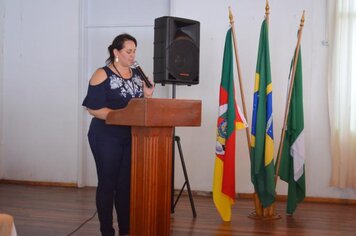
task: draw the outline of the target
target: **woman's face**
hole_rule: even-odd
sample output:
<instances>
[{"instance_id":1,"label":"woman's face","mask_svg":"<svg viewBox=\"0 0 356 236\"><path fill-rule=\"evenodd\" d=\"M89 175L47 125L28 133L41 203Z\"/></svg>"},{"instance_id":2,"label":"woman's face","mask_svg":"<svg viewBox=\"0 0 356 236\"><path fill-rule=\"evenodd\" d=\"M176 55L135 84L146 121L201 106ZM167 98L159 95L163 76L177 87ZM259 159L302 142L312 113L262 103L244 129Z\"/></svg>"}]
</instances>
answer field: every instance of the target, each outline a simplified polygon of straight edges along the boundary
<instances>
[{"instance_id":1,"label":"woman's face","mask_svg":"<svg viewBox=\"0 0 356 236\"><path fill-rule=\"evenodd\" d=\"M134 42L130 40L128 40L124 42L123 47L121 50L114 49L114 55L118 57L120 65L127 67L131 66L134 63L135 59L136 50L136 46Z\"/></svg>"}]
</instances>

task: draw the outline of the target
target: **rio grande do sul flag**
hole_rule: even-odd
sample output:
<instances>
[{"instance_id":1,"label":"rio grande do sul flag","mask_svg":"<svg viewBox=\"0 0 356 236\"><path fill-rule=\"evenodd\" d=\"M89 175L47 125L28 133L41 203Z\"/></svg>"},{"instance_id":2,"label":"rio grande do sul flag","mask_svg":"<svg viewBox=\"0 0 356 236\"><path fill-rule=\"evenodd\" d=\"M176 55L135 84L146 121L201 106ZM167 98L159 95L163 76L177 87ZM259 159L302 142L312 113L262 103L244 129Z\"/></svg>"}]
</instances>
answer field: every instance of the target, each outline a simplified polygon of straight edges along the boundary
<instances>
[{"instance_id":1,"label":"rio grande do sul flag","mask_svg":"<svg viewBox=\"0 0 356 236\"><path fill-rule=\"evenodd\" d=\"M244 117L237 106L235 96L235 90L233 72L233 57L232 34L231 27L226 34L222 71L219 99L219 115L217 123L217 129L216 152L213 185L213 200L216 208L223 220L224 221L231 221L231 207L234 203L235 199L235 142L236 138L235 133L236 129L248 127Z\"/></svg>"}]
</instances>

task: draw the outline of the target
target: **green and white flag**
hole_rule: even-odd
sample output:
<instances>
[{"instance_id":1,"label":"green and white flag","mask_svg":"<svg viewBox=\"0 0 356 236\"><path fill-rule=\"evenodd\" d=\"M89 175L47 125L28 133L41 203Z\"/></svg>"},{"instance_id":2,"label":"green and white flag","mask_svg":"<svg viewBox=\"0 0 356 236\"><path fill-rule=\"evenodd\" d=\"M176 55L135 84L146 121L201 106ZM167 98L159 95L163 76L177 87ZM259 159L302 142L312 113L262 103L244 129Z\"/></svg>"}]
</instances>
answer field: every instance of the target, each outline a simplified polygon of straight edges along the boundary
<instances>
[{"instance_id":1,"label":"green and white flag","mask_svg":"<svg viewBox=\"0 0 356 236\"><path fill-rule=\"evenodd\" d=\"M283 150L280 163L279 175L281 179L288 183L288 188L287 213L293 214L297 207L297 204L303 201L305 197L305 156L304 133L303 95L302 74L302 58L301 51L299 48L299 54L297 63L293 88L291 97L286 130L283 146Z\"/></svg>"}]
</instances>

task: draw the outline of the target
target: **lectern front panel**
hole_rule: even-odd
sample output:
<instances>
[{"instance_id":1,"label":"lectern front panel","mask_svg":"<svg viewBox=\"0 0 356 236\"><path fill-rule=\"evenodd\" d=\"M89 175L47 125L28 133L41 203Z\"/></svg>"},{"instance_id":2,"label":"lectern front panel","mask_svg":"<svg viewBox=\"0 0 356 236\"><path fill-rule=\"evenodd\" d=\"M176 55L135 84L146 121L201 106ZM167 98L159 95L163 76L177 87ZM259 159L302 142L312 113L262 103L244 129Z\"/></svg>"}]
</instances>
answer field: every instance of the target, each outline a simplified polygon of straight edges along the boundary
<instances>
[{"instance_id":1,"label":"lectern front panel","mask_svg":"<svg viewBox=\"0 0 356 236\"><path fill-rule=\"evenodd\" d=\"M130 227L130 235L170 235L170 215L172 160L172 146L173 128L132 127L132 153L131 176L131 204Z\"/></svg>"}]
</instances>

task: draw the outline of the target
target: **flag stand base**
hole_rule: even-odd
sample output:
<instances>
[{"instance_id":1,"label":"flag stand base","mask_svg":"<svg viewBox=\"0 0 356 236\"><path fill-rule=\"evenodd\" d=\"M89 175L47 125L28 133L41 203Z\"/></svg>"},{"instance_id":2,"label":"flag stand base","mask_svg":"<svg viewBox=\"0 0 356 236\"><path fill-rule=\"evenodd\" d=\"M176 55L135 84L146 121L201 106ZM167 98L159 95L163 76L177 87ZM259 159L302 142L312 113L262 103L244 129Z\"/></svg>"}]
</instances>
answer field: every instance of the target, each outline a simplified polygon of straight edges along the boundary
<instances>
[{"instance_id":1,"label":"flag stand base","mask_svg":"<svg viewBox=\"0 0 356 236\"><path fill-rule=\"evenodd\" d=\"M250 213L248 217L251 219L258 220L277 220L282 218L279 214L275 213L271 214L273 215L263 216L257 215L255 211L251 213Z\"/></svg>"},{"instance_id":2,"label":"flag stand base","mask_svg":"<svg viewBox=\"0 0 356 236\"><path fill-rule=\"evenodd\" d=\"M281 219L281 217L279 214L275 213L275 205L274 203L268 207L267 208L263 208L258 196L255 192L253 195L255 208L255 211L251 212L248 217L252 219L259 220L274 220Z\"/></svg>"}]
</instances>

